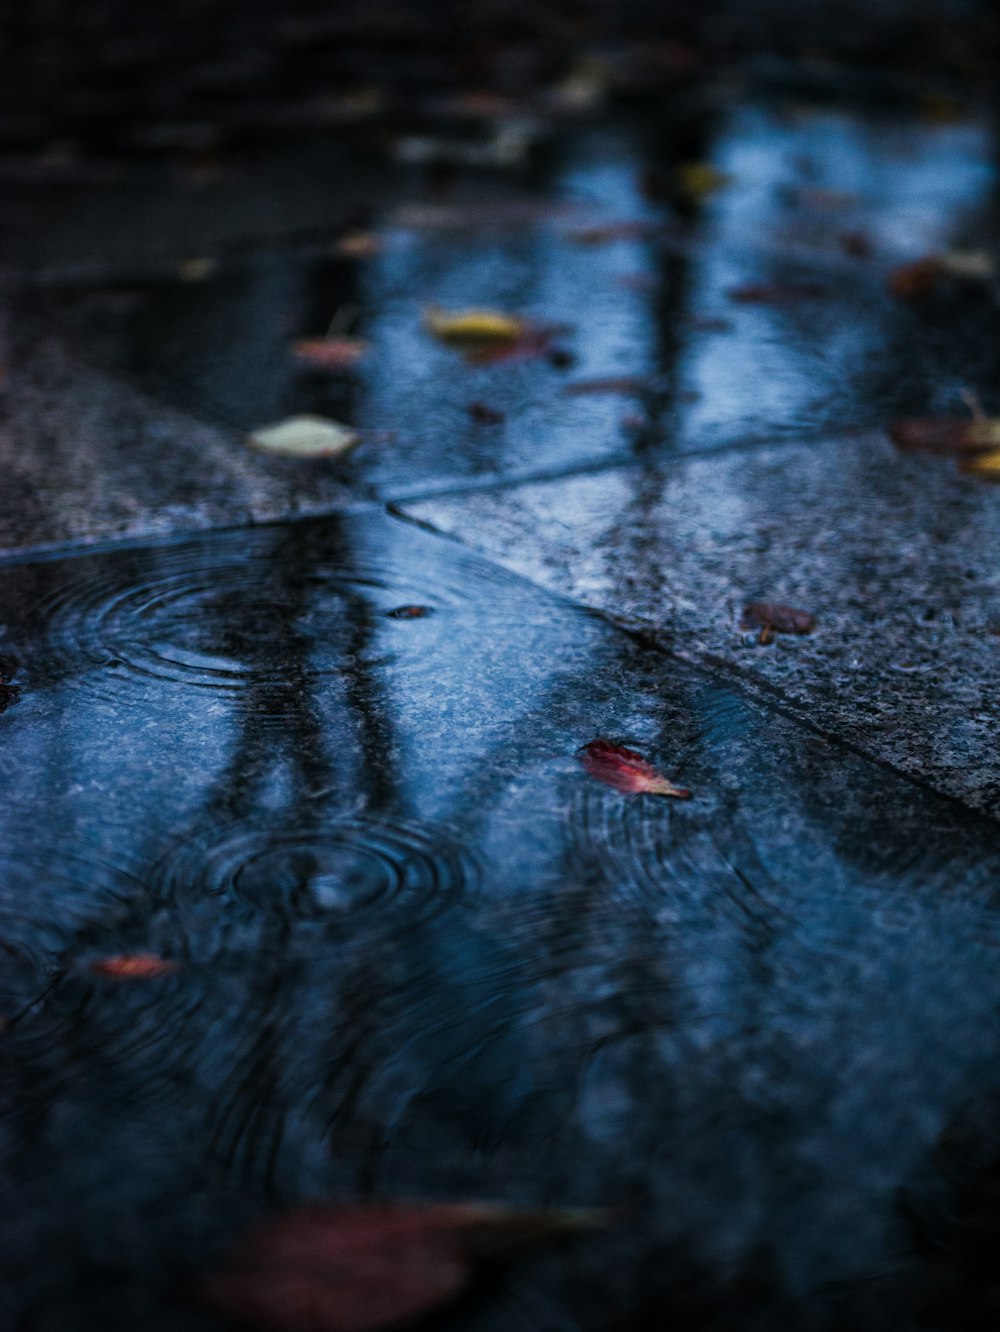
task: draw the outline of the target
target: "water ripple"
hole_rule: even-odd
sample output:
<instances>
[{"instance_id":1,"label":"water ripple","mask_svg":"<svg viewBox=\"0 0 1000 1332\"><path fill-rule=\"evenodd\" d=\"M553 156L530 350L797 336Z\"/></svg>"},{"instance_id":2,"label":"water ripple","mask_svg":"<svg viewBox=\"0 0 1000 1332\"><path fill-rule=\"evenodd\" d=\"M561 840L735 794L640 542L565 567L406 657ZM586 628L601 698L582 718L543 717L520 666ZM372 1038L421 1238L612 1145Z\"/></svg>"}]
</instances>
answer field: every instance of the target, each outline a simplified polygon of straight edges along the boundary
<instances>
[{"instance_id":1,"label":"water ripple","mask_svg":"<svg viewBox=\"0 0 1000 1332\"><path fill-rule=\"evenodd\" d=\"M217 833L194 835L168 852L153 876L154 886L168 902L189 913L204 905L215 911L221 905L238 914L269 915L302 920L353 920L361 914L404 911L409 919L432 915L467 897L478 876L472 860L440 830L404 820L356 816L318 827L266 827L243 825Z\"/></svg>"},{"instance_id":2,"label":"water ripple","mask_svg":"<svg viewBox=\"0 0 1000 1332\"><path fill-rule=\"evenodd\" d=\"M66 570L73 580L45 598L40 608L46 631L50 672L112 699L123 697L123 685L173 684L238 693L305 683L387 664L405 655L406 667L420 669L426 654L408 650L418 634L440 636L446 616L497 610L490 583L426 561L405 569L333 549L307 537L279 548L273 539L199 543L139 554L125 566L102 559ZM401 606L419 606L424 613L411 624L391 616Z\"/></svg>"}]
</instances>

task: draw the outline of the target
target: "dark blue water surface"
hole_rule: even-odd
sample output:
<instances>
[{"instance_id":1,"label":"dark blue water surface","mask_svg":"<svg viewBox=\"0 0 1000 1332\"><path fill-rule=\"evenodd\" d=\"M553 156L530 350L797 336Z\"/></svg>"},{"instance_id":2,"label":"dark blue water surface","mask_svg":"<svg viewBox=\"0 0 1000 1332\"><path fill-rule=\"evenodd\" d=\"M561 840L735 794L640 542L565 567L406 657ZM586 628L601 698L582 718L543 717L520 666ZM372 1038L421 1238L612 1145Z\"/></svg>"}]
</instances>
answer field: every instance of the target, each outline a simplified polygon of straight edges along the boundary
<instances>
[{"instance_id":1,"label":"dark blue water surface","mask_svg":"<svg viewBox=\"0 0 1000 1332\"><path fill-rule=\"evenodd\" d=\"M0 594L4 641L20 664L21 700L4 715L0 929L3 945L3 1103L5 1326L38 1329L221 1327L185 1302L184 1287L253 1215L304 1199L469 1198L620 1208L609 1230L518 1268L460 1318L468 1328L652 1327L690 1301L699 1327L751 1305L760 1326L837 1326L842 1304L875 1327L891 1308L962 1295L987 1232L1000 993L994 826L795 726L716 679L640 646L594 618L395 518L374 516L261 529L126 551L5 565ZM599 734L633 743L695 792L688 804L622 795L587 777L574 750ZM125 983L91 970L102 957L149 952L181 964L173 975Z\"/></svg>"}]
</instances>

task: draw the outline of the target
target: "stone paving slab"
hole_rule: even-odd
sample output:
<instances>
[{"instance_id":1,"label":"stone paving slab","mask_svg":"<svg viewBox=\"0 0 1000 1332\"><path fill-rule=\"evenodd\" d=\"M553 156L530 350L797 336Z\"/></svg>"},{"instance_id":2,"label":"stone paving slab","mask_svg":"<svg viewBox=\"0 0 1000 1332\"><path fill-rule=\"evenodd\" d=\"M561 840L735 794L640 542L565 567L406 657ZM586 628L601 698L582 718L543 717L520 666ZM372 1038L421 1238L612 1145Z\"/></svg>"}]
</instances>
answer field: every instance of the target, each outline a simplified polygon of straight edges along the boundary
<instances>
[{"instance_id":1,"label":"stone paving slab","mask_svg":"<svg viewBox=\"0 0 1000 1332\"><path fill-rule=\"evenodd\" d=\"M883 435L866 435L827 442L720 453L661 468L652 463L589 476L404 505L403 512L470 545L504 565L578 602L633 620L681 657L714 663L769 692L807 721L995 816L1000 810L996 757L1000 733L1000 581L993 552L1000 523L1000 488L956 473L953 461L899 454ZM814 614L819 626L806 638L778 634L770 647L738 628L743 605L755 599L789 604Z\"/></svg>"},{"instance_id":2,"label":"stone paving slab","mask_svg":"<svg viewBox=\"0 0 1000 1332\"><path fill-rule=\"evenodd\" d=\"M7 1181L2 1237L6 1326L89 1332L113 1314L120 1326L216 1332L224 1323L191 1305L186 1290L254 1215L318 1198L453 1197L615 1208L609 1228L513 1272L445 1325L477 1332L654 1328L693 1300L702 1325L836 1331L847 1308L856 1327L881 1332L888 1317L942 1298L973 1320L990 1302L990 1280L968 1275L948 1229L962 1190L946 1152L985 1153L1000 1026L996 841L992 823L812 734L711 671L672 659L448 541L381 514L7 565L0 589L1 652L22 693L0 720L5 797L0 815L1 1000L8 1071L0 1098L0 1158ZM575 750L600 734L637 747L694 792L689 802L621 795L585 773ZM177 964L170 975L114 981L94 964L145 953ZM935 1235L948 1256L933 1264L915 1253L915 1234Z\"/></svg>"},{"instance_id":3,"label":"stone paving slab","mask_svg":"<svg viewBox=\"0 0 1000 1332\"><path fill-rule=\"evenodd\" d=\"M385 164L360 179L331 148L312 147L310 162L264 166L247 181L127 197L95 186L66 213L68 227L18 228L24 243L51 247L36 263L10 250L16 276L3 297L6 327L6 483L0 492L0 549L176 531L348 509L369 501L585 470L757 441L825 437L850 426L881 427L898 416L962 410L960 395L971 390L993 406L995 306L989 283L912 306L892 298L885 281L894 263L957 246L981 245L988 232L992 170L985 124L930 125L911 114L834 111L761 97L708 112L697 148L726 181L683 223L643 196L642 182L662 156L672 121L573 126L538 142L535 153L506 172L471 173L441 199L413 190L420 177L404 166L390 190ZM422 316L431 304L508 309L560 329L547 356L474 367L427 335ZM280 464L249 453L245 433L304 410L343 419L365 432L362 446L345 462ZM297 337L321 337L336 321L369 344L357 370L333 375L297 364L290 348ZM337 255L336 244L351 210L367 211L380 250L361 260ZM777 301L733 301L729 292L777 283ZM47 208L44 186L0 205L9 210ZM845 254L844 236L863 237L868 257ZM601 393L574 393L594 381L612 381ZM469 411L479 407L498 418L485 424ZM334 185L345 172L352 180L347 194Z\"/></svg>"},{"instance_id":4,"label":"stone paving slab","mask_svg":"<svg viewBox=\"0 0 1000 1332\"><path fill-rule=\"evenodd\" d=\"M156 401L121 380L81 363L78 353L36 323L30 328L23 322L6 341L7 374L0 431L4 475L0 489L0 551L127 538L141 538L212 526L230 526L311 511L348 508L370 497L371 491L351 481L351 467L311 469L294 460L264 458L229 433Z\"/></svg>"}]
</instances>

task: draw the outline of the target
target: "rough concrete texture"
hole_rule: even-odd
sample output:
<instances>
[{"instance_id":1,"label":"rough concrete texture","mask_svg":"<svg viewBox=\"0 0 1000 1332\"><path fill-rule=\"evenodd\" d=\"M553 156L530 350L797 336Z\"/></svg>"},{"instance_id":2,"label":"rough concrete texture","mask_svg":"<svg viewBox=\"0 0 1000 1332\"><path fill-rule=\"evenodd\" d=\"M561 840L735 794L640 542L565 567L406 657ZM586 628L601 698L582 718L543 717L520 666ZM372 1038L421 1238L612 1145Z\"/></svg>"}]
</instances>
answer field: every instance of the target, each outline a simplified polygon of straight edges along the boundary
<instances>
[{"instance_id":1,"label":"rough concrete texture","mask_svg":"<svg viewBox=\"0 0 1000 1332\"><path fill-rule=\"evenodd\" d=\"M404 512L459 539L545 586L635 625L684 659L710 662L774 697L807 723L848 740L895 767L995 815L1000 809L996 756L1000 735L1000 584L993 550L1000 526L1000 489L974 477L957 475L952 461L900 454L883 434L729 451L670 465L635 466L588 476L406 506ZM775 602L806 610L818 620L811 635L775 634L772 644L761 646L757 629L741 629L743 608L751 601Z\"/></svg>"}]
</instances>

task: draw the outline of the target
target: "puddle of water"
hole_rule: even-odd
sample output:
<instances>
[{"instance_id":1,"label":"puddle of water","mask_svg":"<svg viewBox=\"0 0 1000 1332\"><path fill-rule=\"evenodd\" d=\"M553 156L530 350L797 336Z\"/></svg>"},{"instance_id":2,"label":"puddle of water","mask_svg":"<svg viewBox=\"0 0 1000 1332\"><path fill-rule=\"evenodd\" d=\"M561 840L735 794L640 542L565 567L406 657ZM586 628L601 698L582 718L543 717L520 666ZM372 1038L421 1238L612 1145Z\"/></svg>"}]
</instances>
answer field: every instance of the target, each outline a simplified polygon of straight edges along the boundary
<instances>
[{"instance_id":1,"label":"puddle of water","mask_svg":"<svg viewBox=\"0 0 1000 1332\"><path fill-rule=\"evenodd\" d=\"M202 1327L177 1290L253 1213L304 1199L432 1196L624 1207L610 1234L512 1277L493 1303L470 1309L462 1327L549 1326L535 1306L594 1332L657 1293L656 1255L669 1251L668 1270L751 1269L763 1244L777 1256L758 1309L768 1319L835 1279L863 1289L907 1248L894 1200L901 1186L916 1192L926 1226L945 1225L950 1187L933 1169L935 1142L974 1097L991 1094L998 1025L996 854L988 824L826 745L691 669L648 654L592 617L409 525L380 516L231 534L134 551L8 566L0 595L1 650L20 661L24 695L1 719L7 794L0 819L0 907L7 1072L0 1101L0 1156L7 1172L10 1322L60 1332L94 1325L116 1299L157 1329ZM574 751L601 733L639 747L696 794L685 804L622 796L587 777ZM139 952L178 962L172 975L126 983L93 972L99 959ZM723 1309L738 1307L726 1284L705 1278ZM393 617L405 605L433 607L432 616Z\"/></svg>"},{"instance_id":2,"label":"puddle of water","mask_svg":"<svg viewBox=\"0 0 1000 1332\"><path fill-rule=\"evenodd\" d=\"M535 167L488 186L461 180L456 194L429 204L404 193L381 214L382 252L357 262L333 257L315 240L226 259L201 282L163 281L118 304L78 292L61 315L87 332L84 353L198 417L240 432L305 411L347 420L369 432L369 442L339 469L395 495L472 480L571 469L652 451L688 450L738 439L885 425L898 416L959 409L961 389L990 389L993 304L987 293L971 291L914 308L890 296L885 277L896 264L948 248L980 248L988 241L995 178L992 137L983 124L937 125L898 113L846 110L752 96L730 110L687 122L672 116L556 135ZM572 328L559 339L567 364L546 359L474 368L426 335L421 314L434 301L446 307L492 306ZM682 215L644 198L644 184L695 154L730 180ZM332 375L298 363L289 351L295 338L322 336L336 320L370 345L357 369ZM626 376L643 381L632 393L564 394L573 381ZM733 302L729 292L762 284L802 290L802 300ZM576 233L625 219L639 225L598 243L577 243ZM479 403L503 419L486 425L468 408ZM866 254L852 257L844 238L861 236Z\"/></svg>"}]
</instances>

